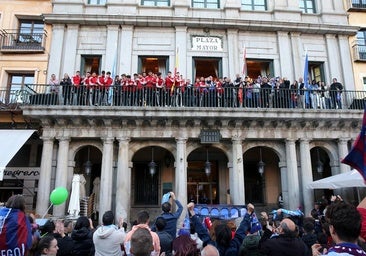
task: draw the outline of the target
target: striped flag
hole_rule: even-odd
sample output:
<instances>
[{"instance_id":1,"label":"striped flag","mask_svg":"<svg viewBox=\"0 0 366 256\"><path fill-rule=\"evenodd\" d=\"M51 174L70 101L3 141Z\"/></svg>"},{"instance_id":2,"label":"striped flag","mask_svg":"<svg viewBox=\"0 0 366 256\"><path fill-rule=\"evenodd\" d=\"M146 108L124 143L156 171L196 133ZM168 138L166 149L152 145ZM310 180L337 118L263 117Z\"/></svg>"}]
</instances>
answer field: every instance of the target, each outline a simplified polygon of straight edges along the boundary
<instances>
[{"instance_id":1,"label":"striped flag","mask_svg":"<svg viewBox=\"0 0 366 256\"><path fill-rule=\"evenodd\" d=\"M350 166L360 172L360 173L363 177L365 182L366 182L366 142L365 138L366 132L366 109L365 107L362 126L361 131L353 145L352 149L349 153L341 162Z\"/></svg>"},{"instance_id":2,"label":"striped flag","mask_svg":"<svg viewBox=\"0 0 366 256\"><path fill-rule=\"evenodd\" d=\"M175 86L175 78L178 71L179 61L179 47L176 48L175 60L174 75L174 80L173 84L171 88L171 94L173 94Z\"/></svg>"},{"instance_id":3,"label":"striped flag","mask_svg":"<svg viewBox=\"0 0 366 256\"><path fill-rule=\"evenodd\" d=\"M244 45L243 56L243 64L242 75L245 77L247 74L247 68L246 53L246 48Z\"/></svg>"}]
</instances>

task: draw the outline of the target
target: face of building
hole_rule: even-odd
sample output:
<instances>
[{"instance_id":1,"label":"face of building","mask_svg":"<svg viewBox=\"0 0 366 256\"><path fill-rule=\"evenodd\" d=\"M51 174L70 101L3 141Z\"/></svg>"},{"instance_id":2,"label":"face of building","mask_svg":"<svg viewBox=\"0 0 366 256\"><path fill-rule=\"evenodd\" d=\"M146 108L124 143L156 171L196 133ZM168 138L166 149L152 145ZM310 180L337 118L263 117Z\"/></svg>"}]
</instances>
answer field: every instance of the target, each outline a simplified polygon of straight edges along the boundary
<instances>
[{"instance_id":1,"label":"face of building","mask_svg":"<svg viewBox=\"0 0 366 256\"><path fill-rule=\"evenodd\" d=\"M44 13L45 24L53 27L46 85L34 84L32 88L36 93L30 95L22 109L24 116L38 122L42 129L37 142L43 145L34 157L40 158L36 192L36 211L42 215L49 207L49 195L53 188L61 186L73 191L76 179L82 185L78 196L86 197L80 211L100 214L111 209L118 215L132 221L140 209L149 209L152 216L159 214L161 199L166 192L173 191L184 206L189 200L200 204L241 206L250 202L267 210L277 207L278 196L282 193L286 209L297 209L301 204L306 212L310 211L315 199L332 192L327 190L311 191L306 187L311 181L349 170L347 166L340 163L357 135L362 111L350 109L356 94L344 94L342 101L334 97L322 105L318 94L307 91L308 107L294 106L290 86L304 77L306 81L324 81L329 87L334 76L344 87L344 91L354 89L348 37L356 31L354 27L348 25L346 12L336 0L330 5L324 5L318 1L246 1L125 1L93 1L75 0L67 2L54 0L52 12ZM171 71L173 81L167 91L155 88L150 76L141 75L138 79L121 80L113 93L97 86L103 70L111 73L113 78L119 74L129 75L161 72L167 85L166 75ZM71 91L67 87L48 80L53 73L58 80L67 72L72 79L77 70L84 76L87 72L95 73L94 80L89 79ZM261 80L266 87L262 91L241 82L247 74L254 81ZM69 202L53 207L52 213L58 217L70 211ZM196 82L190 90L181 86L187 78ZM219 78L227 82L222 90L216 88ZM280 82L286 76L290 83Z\"/></svg>"}]
</instances>

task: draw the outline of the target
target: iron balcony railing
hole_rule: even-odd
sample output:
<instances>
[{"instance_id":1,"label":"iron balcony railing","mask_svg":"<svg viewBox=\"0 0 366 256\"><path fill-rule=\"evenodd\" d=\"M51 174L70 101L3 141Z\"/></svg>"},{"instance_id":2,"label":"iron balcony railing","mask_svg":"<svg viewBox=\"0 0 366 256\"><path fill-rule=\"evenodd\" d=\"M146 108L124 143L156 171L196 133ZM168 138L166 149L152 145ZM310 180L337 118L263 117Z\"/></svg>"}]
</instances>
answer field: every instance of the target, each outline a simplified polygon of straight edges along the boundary
<instances>
[{"instance_id":1,"label":"iron balcony railing","mask_svg":"<svg viewBox=\"0 0 366 256\"><path fill-rule=\"evenodd\" d=\"M353 54L354 60L359 61L366 61L366 45L359 45L355 44L355 46L354 44L352 48L353 50Z\"/></svg>"},{"instance_id":2,"label":"iron balcony railing","mask_svg":"<svg viewBox=\"0 0 366 256\"><path fill-rule=\"evenodd\" d=\"M295 108L318 109L363 109L366 101L366 91L335 91L284 89L269 88L265 89L231 87L207 88L184 87L182 88L176 87L172 89L160 88L144 88L113 86L109 88L100 87L74 86L54 86L35 84L29 84L27 85L16 85L17 90L0 90L0 103L2 106L11 105L45 105L94 106L142 107L198 107L205 108L209 107L214 108Z\"/></svg>"},{"instance_id":3,"label":"iron balcony railing","mask_svg":"<svg viewBox=\"0 0 366 256\"><path fill-rule=\"evenodd\" d=\"M0 51L4 53L9 52L43 52L45 49L47 35L46 31L42 31L30 33L24 33L17 30L0 30L0 35L1 39L0 44Z\"/></svg>"},{"instance_id":4,"label":"iron balcony railing","mask_svg":"<svg viewBox=\"0 0 366 256\"><path fill-rule=\"evenodd\" d=\"M366 12L366 2L363 0L347 0L346 2L346 6L347 10L355 10L359 9L360 10L365 10Z\"/></svg>"}]
</instances>

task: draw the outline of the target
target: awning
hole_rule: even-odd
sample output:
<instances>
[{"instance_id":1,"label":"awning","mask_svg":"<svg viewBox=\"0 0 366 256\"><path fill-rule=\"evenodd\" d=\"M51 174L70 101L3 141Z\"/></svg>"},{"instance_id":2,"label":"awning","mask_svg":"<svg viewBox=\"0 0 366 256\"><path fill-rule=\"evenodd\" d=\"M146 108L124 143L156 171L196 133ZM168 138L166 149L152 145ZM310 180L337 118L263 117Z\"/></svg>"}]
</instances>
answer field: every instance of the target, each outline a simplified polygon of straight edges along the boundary
<instances>
[{"instance_id":1,"label":"awning","mask_svg":"<svg viewBox=\"0 0 366 256\"><path fill-rule=\"evenodd\" d=\"M339 174L318 180L315 181L309 184L308 184L307 188L314 189L335 189L351 187L366 187L365 183L361 174L356 170L351 171Z\"/></svg>"},{"instance_id":2,"label":"awning","mask_svg":"<svg viewBox=\"0 0 366 256\"><path fill-rule=\"evenodd\" d=\"M5 168L10 161L18 151L29 138L35 131L36 130L0 130L0 145L1 149L0 158L0 181L4 179L3 178Z\"/></svg>"}]
</instances>

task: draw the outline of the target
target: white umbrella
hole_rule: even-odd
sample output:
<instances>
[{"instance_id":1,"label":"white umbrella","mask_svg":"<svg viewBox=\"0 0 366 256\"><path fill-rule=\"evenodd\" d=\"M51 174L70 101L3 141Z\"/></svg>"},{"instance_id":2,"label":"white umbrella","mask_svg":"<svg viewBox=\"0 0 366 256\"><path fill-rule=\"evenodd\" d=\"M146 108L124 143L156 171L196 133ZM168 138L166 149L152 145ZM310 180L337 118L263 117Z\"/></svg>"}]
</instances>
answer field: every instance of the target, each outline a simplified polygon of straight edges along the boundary
<instances>
[{"instance_id":1,"label":"white umbrella","mask_svg":"<svg viewBox=\"0 0 366 256\"><path fill-rule=\"evenodd\" d=\"M356 170L353 170L348 172L339 174L318 180L315 181L309 184L308 184L307 188L312 189L335 189L351 187L366 187L365 182L361 174Z\"/></svg>"}]
</instances>

